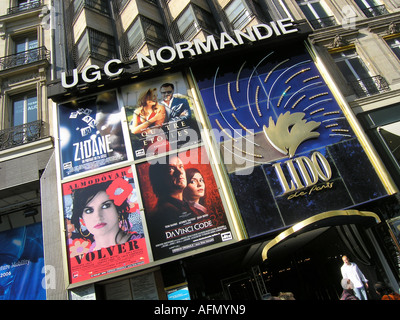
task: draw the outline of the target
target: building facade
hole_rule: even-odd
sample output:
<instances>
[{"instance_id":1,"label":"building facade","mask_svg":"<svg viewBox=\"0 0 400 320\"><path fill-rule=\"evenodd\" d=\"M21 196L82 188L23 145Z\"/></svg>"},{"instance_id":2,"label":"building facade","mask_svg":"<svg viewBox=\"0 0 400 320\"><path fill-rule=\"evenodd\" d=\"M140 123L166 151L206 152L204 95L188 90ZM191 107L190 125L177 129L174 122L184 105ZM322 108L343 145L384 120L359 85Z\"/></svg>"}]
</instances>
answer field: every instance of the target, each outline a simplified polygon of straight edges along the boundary
<instances>
[{"instance_id":1,"label":"building facade","mask_svg":"<svg viewBox=\"0 0 400 320\"><path fill-rule=\"evenodd\" d=\"M101 1L75 0L67 1L8 1L0 18L2 35L1 94L2 117L1 167L2 219L10 222L3 230L5 250L12 251L12 230L20 230L11 220L23 213L40 227L41 261L36 270L38 291L48 299L242 299L261 300L282 291L292 291L298 300L337 300L341 293L341 257L346 254L359 265L371 283L384 281L399 289L398 192L399 184L397 97L399 90L399 1L307 0ZM10 272L33 258L16 257L3 263L3 271Z\"/></svg>"},{"instance_id":2,"label":"building facade","mask_svg":"<svg viewBox=\"0 0 400 320\"><path fill-rule=\"evenodd\" d=\"M2 281L1 288L2 299L45 299L45 290L39 289L44 274L40 274L44 265L42 240L41 213L40 178L54 150L51 126L51 103L47 97L47 85L52 77L52 40L49 19L50 1L2 1L0 17L1 33L1 61L0 65L1 101L0 147L1 179L0 212ZM23 284L18 277L22 269L32 277L32 286ZM31 268L21 261L32 261Z\"/></svg>"}]
</instances>

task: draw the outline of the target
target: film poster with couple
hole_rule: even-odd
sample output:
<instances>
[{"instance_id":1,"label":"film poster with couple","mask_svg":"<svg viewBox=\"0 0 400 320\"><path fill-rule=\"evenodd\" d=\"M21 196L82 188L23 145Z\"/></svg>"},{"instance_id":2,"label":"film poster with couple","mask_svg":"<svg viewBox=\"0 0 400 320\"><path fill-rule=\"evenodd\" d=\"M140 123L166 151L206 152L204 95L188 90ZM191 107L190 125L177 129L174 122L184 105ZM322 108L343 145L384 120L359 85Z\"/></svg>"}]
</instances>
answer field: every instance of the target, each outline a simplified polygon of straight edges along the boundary
<instances>
[{"instance_id":1,"label":"film poster with couple","mask_svg":"<svg viewBox=\"0 0 400 320\"><path fill-rule=\"evenodd\" d=\"M158 158L145 162L136 165L137 173L144 207L151 246L154 260L158 260L223 242L232 240L233 236L228 221L205 147L197 147L185 151Z\"/></svg>"},{"instance_id":2,"label":"film poster with couple","mask_svg":"<svg viewBox=\"0 0 400 320\"><path fill-rule=\"evenodd\" d=\"M145 159L150 156L159 155L169 151L192 146L201 141L199 127L195 117L193 105L193 99L190 95L189 88L181 73L176 73L142 82L132 84L121 88L121 94L125 109L127 122L128 122L133 155L135 160Z\"/></svg>"},{"instance_id":3,"label":"film poster with couple","mask_svg":"<svg viewBox=\"0 0 400 320\"><path fill-rule=\"evenodd\" d=\"M67 230L67 252L69 267L70 283L75 283L127 269L147 264L149 259L142 220L142 215L138 205L137 190L133 178L132 167L128 166L123 168L65 183L62 185L65 229ZM113 245L107 245L110 240Z\"/></svg>"}]
</instances>

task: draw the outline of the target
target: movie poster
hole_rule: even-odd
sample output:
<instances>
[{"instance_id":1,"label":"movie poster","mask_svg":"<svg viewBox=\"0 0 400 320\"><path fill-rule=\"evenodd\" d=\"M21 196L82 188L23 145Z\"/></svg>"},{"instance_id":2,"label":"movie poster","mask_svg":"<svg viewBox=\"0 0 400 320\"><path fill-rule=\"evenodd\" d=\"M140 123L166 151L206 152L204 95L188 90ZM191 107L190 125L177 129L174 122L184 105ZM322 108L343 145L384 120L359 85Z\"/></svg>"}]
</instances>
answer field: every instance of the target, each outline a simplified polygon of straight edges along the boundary
<instances>
[{"instance_id":1,"label":"movie poster","mask_svg":"<svg viewBox=\"0 0 400 320\"><path fill-rule=\"evenodd\" d=\"M87 98L58 105L61 170L63 178L79 173L94 169L128 159L127 158L121 123L121 112L117 102L116 91L109 91Z\"/></svg>"},{"instance_id":2,"label":"movie poster","mask_svg":"<svg viewBox=\"0 0 400 320\"><path fill-rule=\"evenodd\" d=\"M46 300L46 292L45 288L46 284L44 279L45 275L43 270L44 264L44 257L42 233L42 226L40 222L22 227L5 231L0 233L0 300Z\"/></svg>"},{"instance_id":3,"label":"movie poster","mask_svg":"<svg viewBox=\"0 0 400 320\"><path fill-rule=\"evenodd\" d=\"M134 156L135 159L141 159L152 156L161 154L171 150L194 145L200 141L200 137L199 128L193 110L193 99L189 94L188 87L181 74L173 74L123 87L121 91L126 113Z\"/></svg>"},{"instance_id":4,"label":"movie poster","mask_svg":"<svg viewBox=\"0 0 400 320\"><path fill-rule=\"evenodd\" d=\"M67 232L67 252L69 263L70 282L75 283L118 271L143 265L149 262L142 222L142 216L138 205L136 188L133 178L131 166L119 169L62 184L65 223Z\"/></svg>"},{"instance_id":5,"label":"movie poster","mask_svg":"<svg viewBox=\"0 0 400 320\"><path fill-rule=\"evenodd\" d=\"M163 157L154 160L142 163L136 166L149 234L154 259L156 260L187 252L221 242L232 240L232 235L208 158L205 148L201 147Z\"/></svg>"}]
</instances>

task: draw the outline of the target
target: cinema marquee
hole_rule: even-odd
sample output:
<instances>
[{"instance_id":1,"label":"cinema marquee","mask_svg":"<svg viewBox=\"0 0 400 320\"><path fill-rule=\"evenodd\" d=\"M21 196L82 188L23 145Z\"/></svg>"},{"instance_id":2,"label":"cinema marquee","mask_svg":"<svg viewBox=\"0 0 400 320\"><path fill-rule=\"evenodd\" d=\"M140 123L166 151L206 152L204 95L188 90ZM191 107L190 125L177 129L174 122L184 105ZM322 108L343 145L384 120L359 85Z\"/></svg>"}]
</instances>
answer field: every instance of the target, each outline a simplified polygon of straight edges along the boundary
<instances>
[{"instance_id":1,"label":"cinema marquee","mask_svg":"<svg viewBox=\"0 0 400 320\"><path fill-rule=\"evenodd\" d=\"M223 50L229 46L236 46L243 45L245 41L254 42L265 40L270 38L298 32L298 30L290 19L284 19L276 21L272 21L268 24L260 24L247 28L245 32L238 30L234 30L234 38L225 32L221 33L218 40L212 35L207 36L205 43L199 39L195 39L191 42L187 41L176 43L174 47L166 46L160 48L155 52L151 49L148 56L138 52L137 57L138 65L141 70L149 66L153 67L158 65L158 63L165 64L170 63L177 59L183 59L209 53L214 51ZM81 74L82 80L86 83L92 83L102 79L102 75L101 68L96 65L89 65L83 69ZM111 59L104 66L104 75L110 78L118 76L125 70L120 59ZM65 72L61 72L61 83L63 87L67 89L75 87L79 81L78 70L74 69L71 83L67 83L67 77Z\"/></svg>"}]
</instances>

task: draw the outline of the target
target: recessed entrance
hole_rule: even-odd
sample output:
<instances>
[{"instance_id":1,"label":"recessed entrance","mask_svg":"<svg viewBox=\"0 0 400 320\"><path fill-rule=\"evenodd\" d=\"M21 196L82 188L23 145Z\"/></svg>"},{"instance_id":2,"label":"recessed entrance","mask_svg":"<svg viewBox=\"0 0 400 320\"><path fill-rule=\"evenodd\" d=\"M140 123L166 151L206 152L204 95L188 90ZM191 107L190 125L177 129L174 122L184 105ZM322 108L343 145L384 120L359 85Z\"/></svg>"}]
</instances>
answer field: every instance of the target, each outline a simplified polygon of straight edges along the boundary
<instances>
[{"instance_id":1,"label":"recessed entrance","mask_svg":"<svg viewBox=\"0 0 400 320\"><path fill-rule=\"evenodd\" d=\"M207 254L186 259L184 263L190 289L195 299L259 300L263 298L264 292L259 291L260 283L260 278L255 275L259 273L265 286L265 291L275 297L281 292L292 292L296 300L324 300L335 301L339 300L342 292L341 283L342 276L340 269L343 264L342 256L347 255L351 261L356 263L370 282L369 299L377 299L373 286L376 281L383 281L388 282L388 274L392 272L381 251L385 244L381 243L380 236L383 232L378 216L372 213L351 210L345 211L329 212L307 219L277 235L274 239L265 239L261 241L243 242L244 244L222 249L213 254ZM261 257L263 250L267 258L263 261ZM255 267L260 272L254 272Z\"/></svg>"},{"instance_id":2,"label":"recessed entrance","mask_svg":"<svg viewBox=\"0 0 400 320\"><path fill-rule=\"evenodd\" d=\"M362 212L355 210L331 211L314 216L295 225L279 235L265 246L263 252L263 259L262 272L266 286L272 295L288 291L294 293L297 299L308 300L339 300L343 289L340 284L342 277L340 269L343 264L342 256L347 255L351 261L356 263L369 281L371 288L369 295L371 299L375 299L376 295L373 289L373 284L378 280L381 269L378 265L378 259L370 238L366 233L366 229L376 225L380 220L378 216L371 212Z\"/></svg>"},{"instance_id":3,"label":"recessed entrance","mask_svg":"<svg viewBox=\"0 0 400 320\"><path fill-rule=\"evenodd\" d=\"M363 232L354 226L341 226L318 229L303 235L302 243L295 247L281 248L281 252L269 261L262 265L261 269L267 289L274 296L279 294L279 292L292 292L297 300L339 300L342 292L340 282L342 278L340 269L343 264L342 259L342 255L348 255L352 261L356 263L370 282L372 284L378 281L378 276L379 268L375 260L375 256L366 244L366 240L362 234ZM348 240L349 234L357 233L361 237L358 239L352 238L352 245ZM372 298L376 298L374 290L368 290Z\"/></svg>"}]
</instances>

